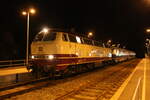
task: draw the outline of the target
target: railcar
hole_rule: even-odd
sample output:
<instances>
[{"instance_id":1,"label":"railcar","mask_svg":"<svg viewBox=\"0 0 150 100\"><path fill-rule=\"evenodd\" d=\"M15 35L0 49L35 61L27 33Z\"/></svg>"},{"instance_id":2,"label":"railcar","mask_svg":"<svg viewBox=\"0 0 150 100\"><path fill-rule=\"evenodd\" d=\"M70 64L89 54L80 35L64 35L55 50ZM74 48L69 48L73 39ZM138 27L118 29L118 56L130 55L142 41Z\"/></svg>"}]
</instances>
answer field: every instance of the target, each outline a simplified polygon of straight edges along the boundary
<instances>
[{"instance_id":1,"label":"railcar","mask_svg":"<svg viewBox=\"0 0 150 100\"><path fill-rule=\"evenodd\" d=\"M125 49L119 48L114 47L116 48L112 48L112 57L113 61L117 62L116 63L124 61L135 58L135 54L136 56L135 52Z\"/></svg>"},{"instance_id":2,"label":"railcar","mask_svg":"<svg viewBox=\"0 0 150 100\"><path fill-rule=\"evenodd\" d=\"M125 49L121 49L115 48L116 49L108 48L104 47L102 43L100 42L76 35L71 34L67 32L50 30L47 32L42 31L37 34L34 40L31 45L31 58L32 66L29 67L30 70L32 70L32 72L49 73L57 73L64 74L80 72L87 69L91 69L100 65L103 63L107 63L112 62L112 60L116 62L123 61L128 54L126 50Z\"/></svg>"}]
</instances>

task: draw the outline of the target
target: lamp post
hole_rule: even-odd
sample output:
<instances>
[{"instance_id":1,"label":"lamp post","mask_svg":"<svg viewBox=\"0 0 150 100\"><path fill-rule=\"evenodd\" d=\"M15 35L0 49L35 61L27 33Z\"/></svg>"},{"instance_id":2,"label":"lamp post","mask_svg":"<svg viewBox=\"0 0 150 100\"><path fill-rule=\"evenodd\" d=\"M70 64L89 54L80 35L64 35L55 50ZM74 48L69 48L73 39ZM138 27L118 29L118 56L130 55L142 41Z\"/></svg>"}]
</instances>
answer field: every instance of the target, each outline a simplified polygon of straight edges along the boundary
<instances>
[{"instance_id":1,"label":"lamp post","mask_svg":"<svg viewBox=\"0 0 150 100\"><path fill-rule=\"evenodd\" d=\"M26 16L27 16L27 35L26 40L27 38L26 43L26 65L28 68L29 62L29 20L30 14L35 14L36 10L35 12L35 9L31 8L26 11L23 11L22 14Z\"/></svg>"}]
</instances>

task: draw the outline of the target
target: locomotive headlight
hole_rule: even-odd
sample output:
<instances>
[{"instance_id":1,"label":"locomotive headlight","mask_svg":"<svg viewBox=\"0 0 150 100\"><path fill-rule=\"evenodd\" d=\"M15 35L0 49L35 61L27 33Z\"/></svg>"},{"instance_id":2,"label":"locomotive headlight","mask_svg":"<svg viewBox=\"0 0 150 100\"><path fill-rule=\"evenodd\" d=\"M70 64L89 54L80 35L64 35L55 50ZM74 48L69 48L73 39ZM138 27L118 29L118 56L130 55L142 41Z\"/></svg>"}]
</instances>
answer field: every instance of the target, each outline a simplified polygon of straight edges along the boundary
<instances>
[{"instance_id":1,"label":"locomotive headlight","mask_svg":"<svg viewBox=\"0 0 150 100\"><path fill-rule=\"evenodd\" d=\"M49 55L48 58L49 59L51 60L55 58L54 57L53 55Z\"/></svg>"},{"instance_id":2,"label":"locomotive headlight","mask_svg":"<svg viewBox=\"0 0 150 100\"><path fill-rule=\"evenodd\" d=\"M36 57L32 56L31 55L31 59L34 59Z\"/></svg>"},{"instance_id":3,"label":"locomotive headlight","mask_svg":"<svg viewBox=\"0 0 150 100\"><path fill-rule=\"evenodd\" d=\"M112 57L112 53L110 53L109 52L108 57Z\"/></svg>"}]
</instances>

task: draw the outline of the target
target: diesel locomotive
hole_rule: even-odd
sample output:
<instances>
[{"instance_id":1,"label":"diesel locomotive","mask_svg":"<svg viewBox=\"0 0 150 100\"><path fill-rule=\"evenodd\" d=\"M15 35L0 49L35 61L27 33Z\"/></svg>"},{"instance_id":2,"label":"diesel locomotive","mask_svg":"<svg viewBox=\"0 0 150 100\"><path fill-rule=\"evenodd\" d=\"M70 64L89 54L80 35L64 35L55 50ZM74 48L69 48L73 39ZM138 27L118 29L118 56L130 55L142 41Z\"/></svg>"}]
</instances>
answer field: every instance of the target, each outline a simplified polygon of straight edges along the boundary
<instances>
[{"instance_id":1,"label":"diesel locomotive","mask_svg":"<svg viewBox=\"0 0 150 100\"><path fill-rule=\"evenodd\" d=\"M82 72L83 70L92 69L99 66L104 63L114 63L123 61L134 58L136 54L135 53L135 52L120 48L106 48L103 44L103 43L86 37L80 36L66 32L53 30L49 30L47 31L42 31L40 32L36 35L34 40L31 45L31 65L29 68L32 72L36 72L37 71L41 73L48 73L46 74L52 73L57 74L55 73L64 74Z\"/></svg>"}]
</instances>

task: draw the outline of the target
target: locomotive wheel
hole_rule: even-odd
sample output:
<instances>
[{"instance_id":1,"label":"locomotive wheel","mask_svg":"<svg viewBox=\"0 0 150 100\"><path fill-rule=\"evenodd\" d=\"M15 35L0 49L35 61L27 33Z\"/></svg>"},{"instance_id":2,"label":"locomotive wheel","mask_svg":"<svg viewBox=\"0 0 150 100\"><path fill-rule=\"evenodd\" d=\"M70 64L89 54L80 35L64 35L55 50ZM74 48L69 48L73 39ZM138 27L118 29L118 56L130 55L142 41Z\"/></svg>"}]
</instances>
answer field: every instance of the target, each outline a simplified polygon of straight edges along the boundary
<instances>
[{"instance_id":1,"label":"locomotive wheel","mask_svg":"<svg viewBox=\"0 0 150 100\"><path fill-rule=\"evenodd\" d=\"M76 69L77 71L77 73L82 73L83 72L83 68L82 67L84 66L80 65L77 65Z\"/></svg>"},{"instance_id":2,"label":"locomotive wheel","mask_svg":"<svg viewBox=\"0 0 150 100\"><path fill-rule=\"evenodd\" d=\"M68 66L68 68L67 68L60 73L62 73L61 76L64 77L68 77L69 76L77 73L77 66L73 65L74 66Z\"/></svg>"},{"instance_id":3,"label":"locomotive wheel","mask_svg":"<svg viewBox=\"0 0 150 100\"><path fill-rule=\"evenodd\" d=\"M94 69L95 65L94 67L94 63L90 63L86 65L87 69L90 70Z\"/></svg>"},{"instance_id":4,"label":"locomotive wheel","mask_svg":"<svg viewBox=\"0 0 150 100\"><path fill-rule=\"evenodd\" d=\"M70 69L71 68L65 68L67 69L63 70L62 75L63 77L67 77L71 75L72 73Z\"/></svg>"}]
</instances>

